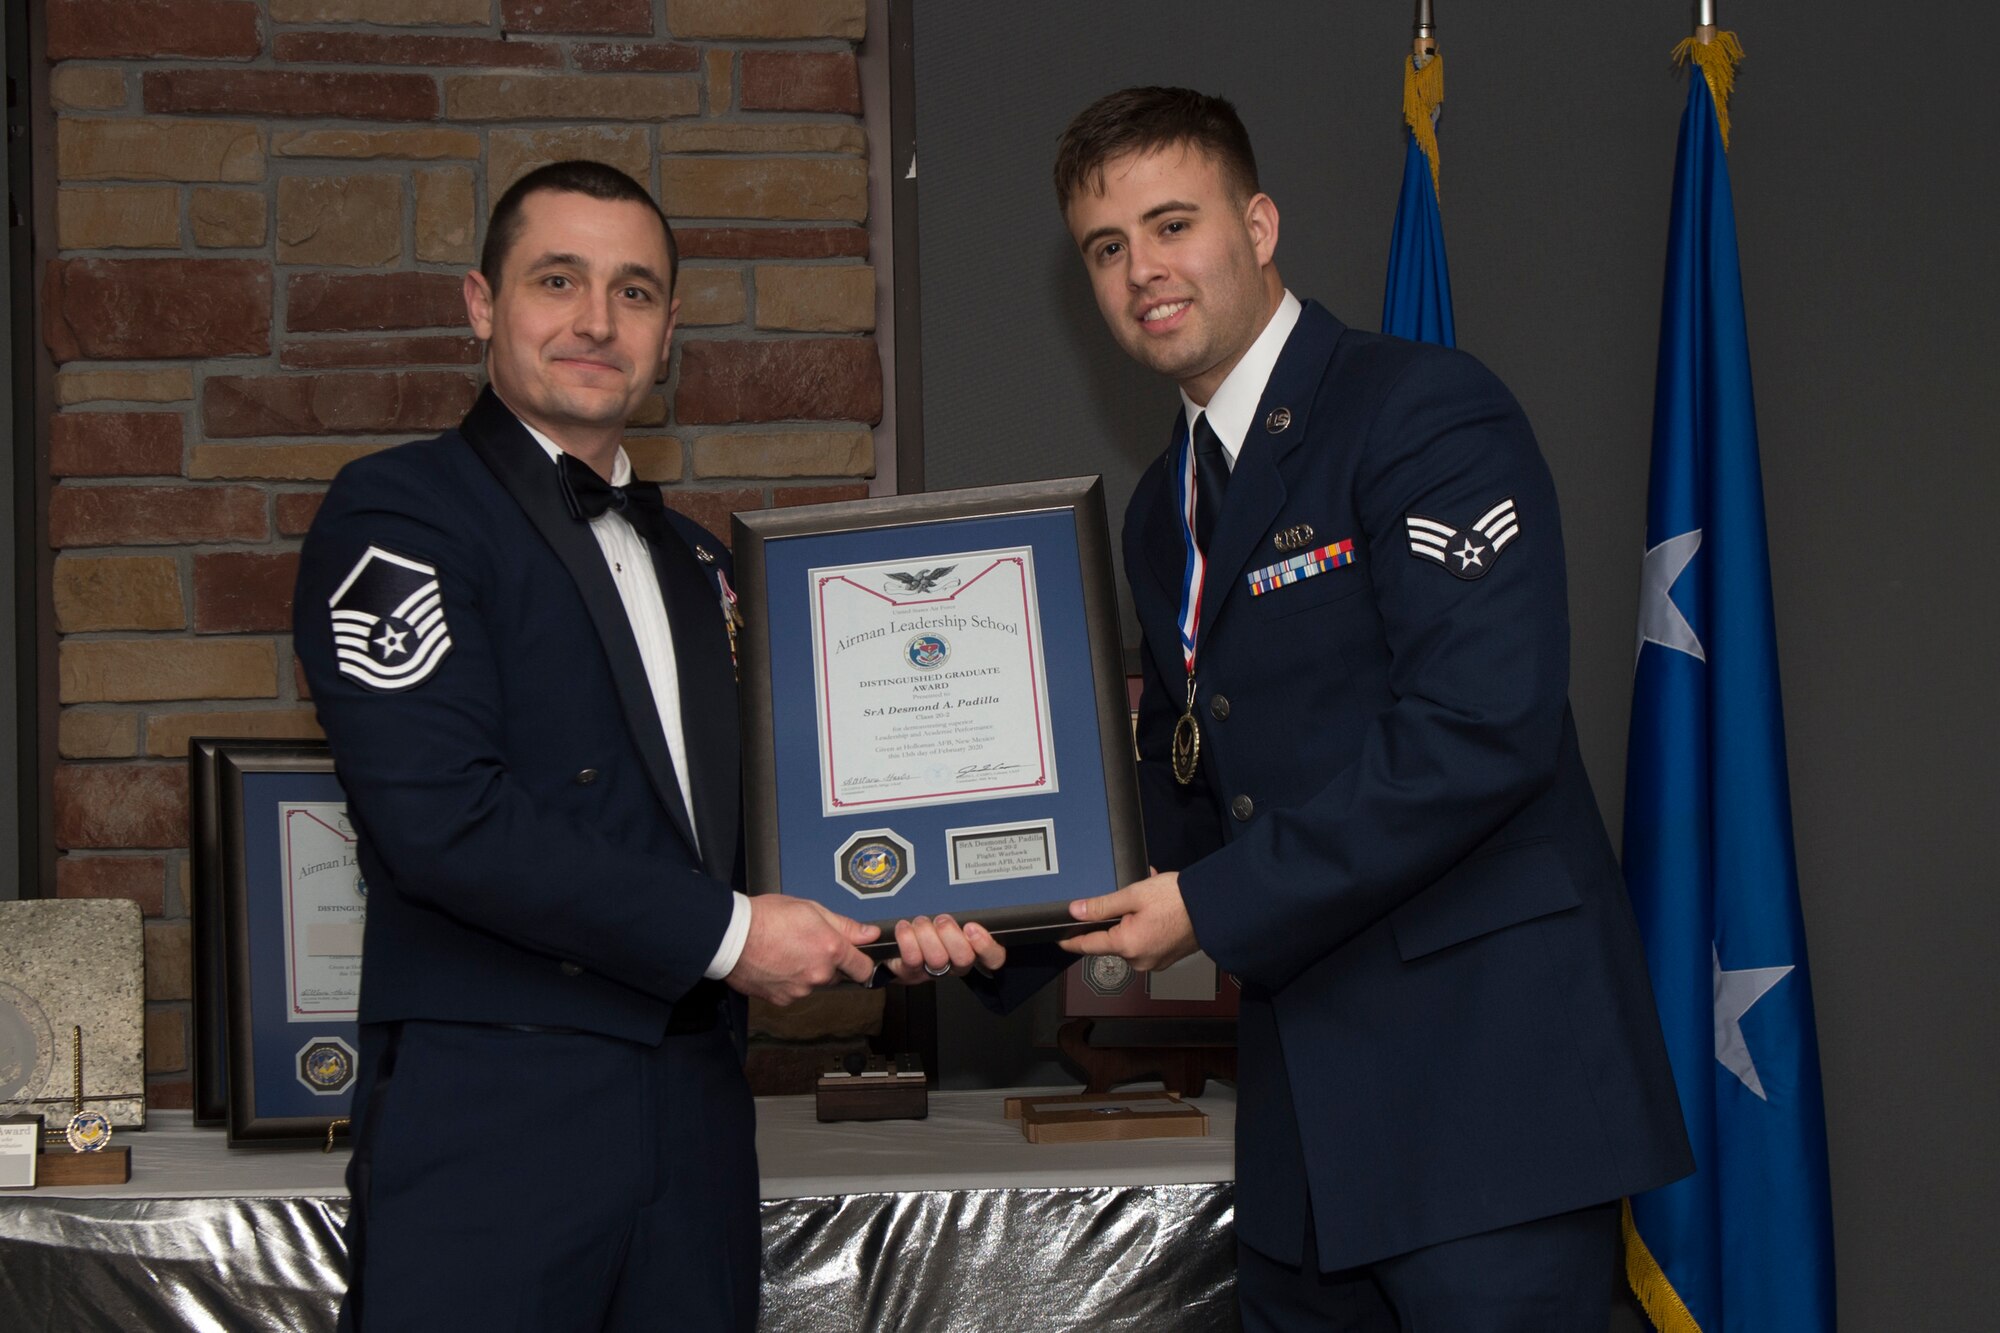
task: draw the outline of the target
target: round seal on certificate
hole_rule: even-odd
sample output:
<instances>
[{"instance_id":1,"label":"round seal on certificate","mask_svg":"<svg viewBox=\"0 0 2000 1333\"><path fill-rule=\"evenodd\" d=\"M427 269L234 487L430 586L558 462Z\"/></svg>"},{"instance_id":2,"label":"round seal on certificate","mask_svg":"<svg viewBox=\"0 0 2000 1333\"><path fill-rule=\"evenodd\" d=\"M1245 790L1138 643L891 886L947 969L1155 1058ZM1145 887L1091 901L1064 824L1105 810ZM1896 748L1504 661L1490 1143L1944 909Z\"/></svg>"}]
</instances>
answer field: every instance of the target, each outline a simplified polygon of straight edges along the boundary
<instances>
[{"instance_id":1,"label":"round seal on certificate","mask_svg":"<svg viewBox=\"0 0 2000 1333\"><path fill-rule=\"evenodd\" d=\"M857 833L847 840L835 854L835 878L844 888L861 898L893 896L913 877L915 869L914 850L910 843L892 830L876 829Z\"/></svg>"},{"instance_id":2,"label":"round seal on certificate","mask_svg":"<svg viewBox=\"0 0 2000 1333\"><path fill-rule=\"evenodd\" d=\"M917 635L910 639L905 649L906 658L913 665L924 670L936 669L944 664L950 656L950 644L942 635L926 632Z\"/></svg>"},{"instance_id":3,"label":"round seal on certificate","mask_svg":"<svg viewBox=\"0 0 2000 1333\"><path fill-rule=\"evenodd\" d=\"M1130 964L1124 959L1111 955L1097 955L1089 958L1085 966L1083 975L1086 985L1098 995L1107 997L1116 996L1128 988L1132 982L1134 974Z\"/></svg>"},{"instance_id":4,"label":"round seal on certificate","mask_svg":"<svg viewBox=\"0 0 2000 1333\"><path fill-rule=\"evenodd\" d=\"M353 1085L357 1073L358 1057L353 1048L336 1036L311 1039L298 1053L297 1075L300 1082L315 1095L330 1096L345 1092Z\"/></svg>"}]
</instances>

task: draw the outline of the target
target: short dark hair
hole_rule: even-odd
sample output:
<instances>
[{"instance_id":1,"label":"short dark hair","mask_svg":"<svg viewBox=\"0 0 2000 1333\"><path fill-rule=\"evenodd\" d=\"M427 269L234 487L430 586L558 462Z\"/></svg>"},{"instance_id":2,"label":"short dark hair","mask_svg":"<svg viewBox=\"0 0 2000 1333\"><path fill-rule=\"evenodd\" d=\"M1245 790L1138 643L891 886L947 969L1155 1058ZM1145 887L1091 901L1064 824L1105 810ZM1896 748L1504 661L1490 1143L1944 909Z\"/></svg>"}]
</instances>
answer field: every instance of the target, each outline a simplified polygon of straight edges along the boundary
<instances>
[{"instance_id":1,"label":"short dark hair","mask_svg":"<svg viewBox=\"0 0 2000 1333\"><path fill-rule=\"evenodd\" d=\"M1101 189L1106 165L1129 154L1150 152L1178 144L1200 149L1218 162L1227 184L1245 200L1259 192L1257 166L1248 134L1230 101L1185 88L1141 87L1120 90L1097 100L1076 116L1060 138L1053 176L1060 207L1066 211L1072 199L1085 188Z\"/></svg>"},{"instance_id":2,"label":"short dark hair","mask_svg":"<svg viewBox=\"0 0 2000 1333\"><path fill-rule=\"evenodd\" d=\"M664 232L669 263L667 277L670 288L677 279L678 252L672 229L660 205L641 184L616 167L590 160L566 160L542 166L521 177L505 191L491 213L478 268L490 283L497 280L500 267L521 231L521 207L528 196L543 192L573 193L604 201L641 202L657 216Z\"/></svg>"}]
</instances>

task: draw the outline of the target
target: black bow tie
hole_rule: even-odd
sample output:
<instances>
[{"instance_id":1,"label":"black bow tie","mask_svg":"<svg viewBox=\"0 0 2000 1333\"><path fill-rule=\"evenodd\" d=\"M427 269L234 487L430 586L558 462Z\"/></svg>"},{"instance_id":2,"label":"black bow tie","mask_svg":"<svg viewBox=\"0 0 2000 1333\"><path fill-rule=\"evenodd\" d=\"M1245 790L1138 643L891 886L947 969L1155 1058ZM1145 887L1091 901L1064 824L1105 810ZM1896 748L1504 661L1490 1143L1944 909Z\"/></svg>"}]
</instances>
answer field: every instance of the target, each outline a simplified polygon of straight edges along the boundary
<instances>
[{"instance_id":1,"label":"black bow tie","mask_svg":"<svg viewBox=\"0 0 2000 1333\"><path fill-rule=\"evenodd\" d=\"M572 517L580 521L592 521L610 510L622 513L644 539L657 546L665 540L667 529L663 500L658 485L634 479L631 484L623 487L610 484L594 470L573 455L561 453L558 462L558 478L565 505Z\"/></svg>"}]
</instances>

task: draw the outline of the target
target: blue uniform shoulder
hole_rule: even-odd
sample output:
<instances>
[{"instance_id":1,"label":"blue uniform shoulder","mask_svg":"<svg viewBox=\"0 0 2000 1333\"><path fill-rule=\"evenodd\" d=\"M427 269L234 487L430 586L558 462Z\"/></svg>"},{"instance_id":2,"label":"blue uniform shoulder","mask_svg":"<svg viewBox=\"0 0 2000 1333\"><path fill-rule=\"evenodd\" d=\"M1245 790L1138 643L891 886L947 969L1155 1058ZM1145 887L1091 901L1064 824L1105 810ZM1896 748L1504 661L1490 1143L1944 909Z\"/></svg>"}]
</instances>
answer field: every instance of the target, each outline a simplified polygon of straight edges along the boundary
<instances>
[{"instance_id":1,"label":"blue uniform shoulder","mask_svg":"<svg viewBox=\"0 0 2000 1333\"><path fill-rule=\"evenodd\" d=\"M1512 400L1503 383L1480 359L1465 351L1379 333L1348 328L1343 332L1329 365L1326 381L1329 385L1344 376L1377 386L1385 396L1400 388L1416 388L1425 392L1461 392L1496 393Z\"/></svg>"},{"instance_id":2,"label":"blue uniform shoulder","mask_svg":"<svg viewBox=\"0 0 2000 1333\"><path fill-rule=\"evenodd\" d=\"M429 524L476 532L490 520L490 511L501 504L503 493L499 483L457 429L430 438L401 444L351 461L340 469L330 486L316 527L350 516L384 512L408 514Z\"/></svg>"},{"instance_id":3,"label":"blue uniform shoulder","mask_svg":"<svg viewBox=\"0 0 2000 1333\"><path fill-rule=\"evenodd\" d=\"M468 465L476 463L476 457L462 435L454 429L433 437L397 445L356 459L343 466L335 476L334 485L349 487L434 482L463 476Z\"/></svg>"}]
</instances>

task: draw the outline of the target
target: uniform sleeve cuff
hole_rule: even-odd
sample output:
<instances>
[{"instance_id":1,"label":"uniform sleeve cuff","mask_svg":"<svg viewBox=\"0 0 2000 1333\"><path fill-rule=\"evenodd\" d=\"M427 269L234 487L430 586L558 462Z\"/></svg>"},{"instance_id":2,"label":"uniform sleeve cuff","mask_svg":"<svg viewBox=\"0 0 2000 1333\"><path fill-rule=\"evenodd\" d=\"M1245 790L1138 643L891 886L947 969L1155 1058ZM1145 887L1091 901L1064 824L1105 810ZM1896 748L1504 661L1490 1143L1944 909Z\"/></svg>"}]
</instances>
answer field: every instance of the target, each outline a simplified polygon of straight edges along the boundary
<instances>
[{"instance_id":1,"label":"uniform sleeve cuff","mask_svg":"<svg viewBox=\"0 0 2000 1333\"><path fill-rule=\"evenodd\" d=\"M745 945L750 927L751 911L749 898L741 892L734 892L731 918L714 957L704 974L707 979L721 980L735 969Z\"/></svg>"}]
</instances>

